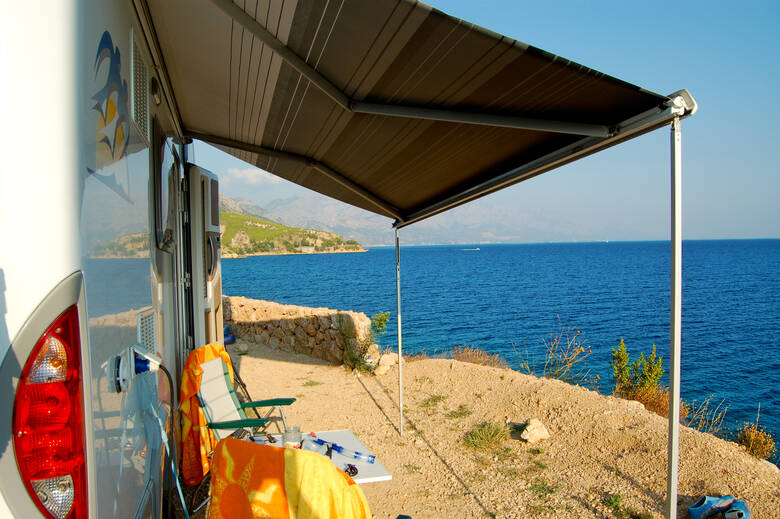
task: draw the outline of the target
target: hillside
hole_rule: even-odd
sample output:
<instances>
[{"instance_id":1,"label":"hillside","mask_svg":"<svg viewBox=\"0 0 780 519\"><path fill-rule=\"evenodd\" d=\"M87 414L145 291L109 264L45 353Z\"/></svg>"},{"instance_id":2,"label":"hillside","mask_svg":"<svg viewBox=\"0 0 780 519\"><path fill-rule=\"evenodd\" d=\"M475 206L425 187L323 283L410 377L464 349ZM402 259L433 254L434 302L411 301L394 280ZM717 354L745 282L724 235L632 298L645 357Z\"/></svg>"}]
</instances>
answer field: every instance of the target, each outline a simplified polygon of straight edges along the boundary
<instances>
[{"instance_id":1,"label":"hillside","mask_svg":"<svg viewBox=\"0 0 780 519\"><path fill-rule=\"evenodd\" d=\"M334 233L316 230L291 227L253 216L228 212L221 212L222 256L227 258L246 255L269 254L316 253L361 252L365 249L356 240L347 240Z\"/></svg>"},{"instance_id":2,"label":"hillside","mask_svg":"<svg viewBox=\"0 0 780 519\"><path fill-rule=\"evenodd\" d=\"M148 233L144 232L136 233L126 234L112 240L101 243L94 247L90 255L93 258L148 258L150 241Z\"/></svg>"}]
</instances>

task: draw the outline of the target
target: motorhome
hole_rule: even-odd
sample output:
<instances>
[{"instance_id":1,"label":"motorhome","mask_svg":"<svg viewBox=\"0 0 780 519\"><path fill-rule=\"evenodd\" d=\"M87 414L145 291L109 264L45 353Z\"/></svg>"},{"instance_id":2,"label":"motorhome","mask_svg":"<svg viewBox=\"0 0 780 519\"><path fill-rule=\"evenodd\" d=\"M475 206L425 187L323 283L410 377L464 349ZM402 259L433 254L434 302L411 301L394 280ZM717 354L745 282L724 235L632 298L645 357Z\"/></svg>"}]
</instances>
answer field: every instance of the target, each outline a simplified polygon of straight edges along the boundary
<instances>
[{"instance_id":1,"label":"motorhome","mask_svg":"<svg viewBox=\"0 0 780 519\"><path fill-rule=\"evenodd\" d=\"M22 3L3 16L3 48L20 81L3 92L4 127L13 133L4 136L3 206L0 275L2 384L2 471L0 517L162 517L164 495L162 424L172 439L176 390L160 373L144 373L118 384L119 361L139 348L162 359L175 380L180 380L183 360L191 346L222 340L218 177L187 162L188 142L177 128L133 2L93 2Z\"/></svg>"},{"instance_id":2,"label":"motorhome","mask_svg":"<svg viewBox=\"0 0 780 519\"><path fill-rule=\"evenodd\" d=\"M224 0L34 0L4 3L0 25L0 65L2 69L2 155L0 261L0 516L32 518L166 517L178 436L177 395L185 357L194 347L223 340L218 177L192 162L192 139L200 139L293 182L392 219L397 229L657 128L674 125L697 108L687 91L660 96L410 1ZM169 374L127 368L138 358L159 359Z\"/></svg>"}]
</instances>

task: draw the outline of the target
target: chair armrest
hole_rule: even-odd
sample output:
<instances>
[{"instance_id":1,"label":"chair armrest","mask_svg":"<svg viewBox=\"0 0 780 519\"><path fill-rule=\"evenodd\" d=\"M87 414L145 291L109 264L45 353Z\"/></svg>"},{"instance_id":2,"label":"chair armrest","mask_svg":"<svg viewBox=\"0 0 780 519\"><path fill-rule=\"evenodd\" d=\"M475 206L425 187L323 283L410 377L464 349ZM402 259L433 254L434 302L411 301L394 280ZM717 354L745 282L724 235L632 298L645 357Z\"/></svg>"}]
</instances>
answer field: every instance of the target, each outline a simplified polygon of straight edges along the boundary
<instances>
[{"instance_id":1,"label":"chair armrest","mask_svg":"<svg viewBox=\"0 0 780 519\"><path fill-rule=\"evenodd\" d=\"M208 423L207 426L213 429L227 429L250 428L255 428L260 427L268 423L269 420L265 418L257 418L255 419L245 419L221 422Z\"/></svg>"},{"instance_id":2,"label":"chair armrest","mask_svg":"<svg viewBox=\"0 0 780 519\"><path fill-rule=\"evenodd\" d=\"M260 407L279 406L285 406L290 405L297 400L294 398L275 398L277 399L272 399L249 402L240 404L243 409L250 408Z\"/></svg>"}]
</instances>

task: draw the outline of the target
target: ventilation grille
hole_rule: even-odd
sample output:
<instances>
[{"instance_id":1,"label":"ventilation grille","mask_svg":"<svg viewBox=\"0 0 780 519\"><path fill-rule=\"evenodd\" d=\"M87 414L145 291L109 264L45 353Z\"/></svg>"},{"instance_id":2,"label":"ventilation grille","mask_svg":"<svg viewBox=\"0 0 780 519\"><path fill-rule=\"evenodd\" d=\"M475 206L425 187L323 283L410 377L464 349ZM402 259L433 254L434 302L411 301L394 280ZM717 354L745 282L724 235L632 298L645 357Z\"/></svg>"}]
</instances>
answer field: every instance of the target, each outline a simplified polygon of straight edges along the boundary
<instances>
[{"instance_id":1,"label":"ventilation grille","mask_svg":"<svg viewBox=\"0 0 780 519\"><path fill-rule=\"evenodd\" d=\"M149 309L149 310L138 313L136 318L137 322L137 342L145 347L148 352L155 355L156 349L156 327L155 314L153 309Z\"/></svg>"},{"instance_id":2,"label":"ventilation grille","mask_svg":"<svg viewBox=\"0 0 780 519\"><path fill-rule=\"evenodd\" d=\"M147 141L150 141L149 124L148 87L148 74L146 65L134 37L132 37L132 110L134 120L140 130Z\"/></svg>"}]
</instances>

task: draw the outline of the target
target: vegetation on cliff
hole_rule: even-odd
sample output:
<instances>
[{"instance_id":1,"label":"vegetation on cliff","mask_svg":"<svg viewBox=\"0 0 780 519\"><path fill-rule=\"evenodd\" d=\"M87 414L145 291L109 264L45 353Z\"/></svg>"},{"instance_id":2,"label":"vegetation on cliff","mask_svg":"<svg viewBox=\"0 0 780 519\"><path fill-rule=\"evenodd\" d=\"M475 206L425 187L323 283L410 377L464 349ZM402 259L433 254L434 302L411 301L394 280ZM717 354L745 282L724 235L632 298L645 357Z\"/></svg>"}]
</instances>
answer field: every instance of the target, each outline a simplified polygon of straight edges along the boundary
<instances>
[{"instance_id":1,"label":"vegetation on cliff","mask_svg":"<svg viewBox=\"0 0 780 519\"><path fill-rule=\"evenodd\" d=\"M119 237L99 244L92 250L91 257L96 258L148 258L150 249L150 240L149 233L143 232L123 235Z\"/></svg>"},{"instance_id":2,"label":"vegetation on cliff","mask_svg":"<svg viewBox=\"0 0 780 519\"><path fill-rule=\"evenodd\" d=\"M332 252L358 252L363 250L362 246L356 240L347 240L332 232L291 227L275 222L249 215L226 212L221 212L222 256L226 257L257 254L278 254Z\"/></svg>"}]
</instances>

